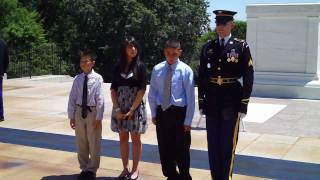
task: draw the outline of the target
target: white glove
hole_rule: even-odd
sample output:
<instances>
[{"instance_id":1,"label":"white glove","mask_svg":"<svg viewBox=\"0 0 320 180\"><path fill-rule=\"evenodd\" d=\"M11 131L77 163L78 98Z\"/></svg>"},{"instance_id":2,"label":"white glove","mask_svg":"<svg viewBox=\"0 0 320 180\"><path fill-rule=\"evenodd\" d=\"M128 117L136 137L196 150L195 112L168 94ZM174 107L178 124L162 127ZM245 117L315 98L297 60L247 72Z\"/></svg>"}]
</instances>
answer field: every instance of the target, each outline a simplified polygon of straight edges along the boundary
<instances>
[{"instance_id":1,"label":"white glove","mask_svg":"<svg viewBox=\"0 0 320 180\"><path fill-rule=\"evenodd\" d=\"M203 110L201 109L199 109L200 115L203 115Z\"/></svg>"},{"instance_id":2,"label":"white glove","mask_svg":"<svg viewBox=\"0 0 320 180\"><path fill-rule=\"evenodd\" d=\"M239 112L238 115L240 120L241 120L246 117L246 114L244 113Z\"/></svg>"}]
</instances>

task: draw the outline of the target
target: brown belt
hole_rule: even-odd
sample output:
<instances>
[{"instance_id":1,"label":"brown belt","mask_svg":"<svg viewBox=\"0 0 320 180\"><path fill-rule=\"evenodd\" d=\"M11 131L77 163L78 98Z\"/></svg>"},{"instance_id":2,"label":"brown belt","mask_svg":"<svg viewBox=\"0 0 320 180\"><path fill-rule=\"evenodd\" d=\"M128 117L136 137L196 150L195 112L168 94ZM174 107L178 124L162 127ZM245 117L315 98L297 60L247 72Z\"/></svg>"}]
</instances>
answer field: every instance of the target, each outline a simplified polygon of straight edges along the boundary
<instances>
[{"instance_id":1,"label":"brown belt","mask_svg":"<svg viewBox=\"0 0 320 180\"><path fill-rule=\"evenodd\" d=\"M220 76L216 77L218 78L212 78L211 77L210 82L214 84L218 84L220 86L224 84L230 84L238 82L238 79L240 78L223 78Z\"/></svg>"},{"instance_id":2,"label":"brown belt","mask_svg":"<svg viewBox=\"0 0 320 180\"><path fill-rule=\"evenodd\" d=\"M88 106L86 107L94 108L97 106ZM76 106L78 106L82 108L82 105L76 104Z\"/></svg>"}]
</instances>

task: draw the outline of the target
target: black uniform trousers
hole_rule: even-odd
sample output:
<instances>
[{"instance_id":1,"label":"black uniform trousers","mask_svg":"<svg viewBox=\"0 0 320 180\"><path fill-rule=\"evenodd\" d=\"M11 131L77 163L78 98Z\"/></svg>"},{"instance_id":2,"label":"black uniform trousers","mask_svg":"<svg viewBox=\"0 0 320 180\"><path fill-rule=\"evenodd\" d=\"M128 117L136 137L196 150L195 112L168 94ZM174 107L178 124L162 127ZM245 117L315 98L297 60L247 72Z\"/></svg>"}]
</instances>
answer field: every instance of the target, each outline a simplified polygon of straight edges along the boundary
<instances>
[{"instance_id":1,"label":"black uniform trousers","mask_svg":"<svg viewBox=\"0 0 320 180\"><path fill-rule=\"evenodd\" d=\"M157 109L156 122L156 128L158 144L160 158L162 169L164 176L168 177L168 180L190 180L192 179L189 172L190 164L190 152L191 136L190 132L184 132L184 122L186 114L186 107L170 106L167 110L163 111L160 105ZM177 165L179 169L179 174L176 169Z\"/></svg>"},{"instance_id":2,"label":"black uniform trousers","mask_svg":"<svg viewBox=\"0 0 320 180\"><path fill-rule=\"evenodd\" d=\"M207 136L208 146L208 150L209 162L212 179L217 180L230 180L232 177L233 165L236 147L238 139L239 123L239 119L238 115L239 109L239 103L227 102L225 101L229 98L213 107L209 107L209 109L212 108L212 110L207 110L211 112L206 114L206 120Z\"/></svg>"}]
</instances>

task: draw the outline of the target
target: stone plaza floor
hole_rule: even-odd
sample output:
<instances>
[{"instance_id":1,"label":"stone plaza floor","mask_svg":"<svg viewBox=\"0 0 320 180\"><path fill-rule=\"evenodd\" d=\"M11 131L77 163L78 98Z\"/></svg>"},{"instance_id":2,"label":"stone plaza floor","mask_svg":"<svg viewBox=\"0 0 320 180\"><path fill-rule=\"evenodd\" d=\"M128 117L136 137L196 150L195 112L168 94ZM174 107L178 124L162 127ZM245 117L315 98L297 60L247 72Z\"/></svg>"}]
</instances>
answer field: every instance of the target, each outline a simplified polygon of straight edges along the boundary
<instances>
[{"instance_id":1,"label":"stone plaza floor","mask_svg":"<svg viewBox=\"0 0 320 180\"><path fill-rule=\"evenodd\" d=\"M79 171L74 140L74 131L70 128L66 113L68 96L72 83L72 78L65 76L41 76L38 77L4 80L4 93L5 121L0 123L0 179L9 180L53 180L76 179L76 175ZM249 106L248 116L244 119L245 131L241 131L236 151L234 176L234 180L267 179L320 179L320 101L316 100L288 99L281 99L253 97ZM120 157L118 135L110 130L110 115L112 106L109 88L111 84L105 84L106 108L103 124L103 134L101 166L97 173L98 179L114 179L122 171L122 165ZM199 114L197 106L193 123L191 153L191 174L194 180L210 180L208 164L205 121ZM158 153L155 127L149 120L149 126L146 134L142 135L143 149L142 159L140 165L140 180L158 180L165 179L162 175Z\"/></svg>"}]
</instances>

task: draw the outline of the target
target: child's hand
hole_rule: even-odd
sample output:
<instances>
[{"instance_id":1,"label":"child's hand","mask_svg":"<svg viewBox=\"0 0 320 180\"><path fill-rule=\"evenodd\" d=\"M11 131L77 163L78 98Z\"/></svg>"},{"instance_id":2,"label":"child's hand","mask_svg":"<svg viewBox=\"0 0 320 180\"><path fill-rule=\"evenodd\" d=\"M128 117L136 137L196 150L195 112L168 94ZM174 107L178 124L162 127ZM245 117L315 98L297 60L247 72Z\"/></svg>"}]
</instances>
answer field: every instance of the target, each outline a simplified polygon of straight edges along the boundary
<instances>
[{"instance_id":1,"label":"child's hand","mask_svg":"<svg viewBox=\"0 0 320 180\"><path fill-rule=\"evenodd\" d=\"M119 121L124 119L125 117L126 116L122 113L121 112L117 112L116 117L115 118Z\"/></svg>"},{"instance_id":2,"label":"child's hand","mask_svg":"<svg viewBox=\"0 0 320 180\"><path fill-rule=\"evenodd\" d=\"M101 127L102 125L102 121L100 120L94 120L92 124L95 129L97 129Z\"/></svg>"},{"instance_id":3,"label":"child's hand","mask_svg":"<svg viewBox=\"0 0 320 180\"><path fill-rule=\"evenodd\" d=\"M131 111L130 111L125 115L125 119L130 120L132 120L132 117L134 113Z\"/></svg>"},{"instance_id":4,"label":"child's hand","mask_svg":"<svg viewBox=\"0 0 320 180\"><path fill-rule=\"evenodd\" d=\"M155 126L156 124L156 118L152 118L152 122Z\"/></svg>"},{"instance_id":5,"label":"child's hand","mask_svg":"<svg viewBox=\"0 0 320 180\"><path fill-rule=\"evenodd\" d=\"M187 132L191 131L191 126L189 125L184 125L184 131Z\"/></svg>"},{"instance_id":6,"label":"child's hand","mask_svg":"<svg viewBox=\"0 0 320 180\"><path fill-rule=\"evenodd\" d=\"M75 129L75 119L70 119L70 127L73 129Z\"/></svg>"}]
</instances>

